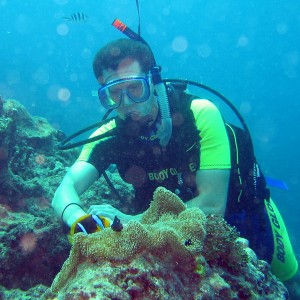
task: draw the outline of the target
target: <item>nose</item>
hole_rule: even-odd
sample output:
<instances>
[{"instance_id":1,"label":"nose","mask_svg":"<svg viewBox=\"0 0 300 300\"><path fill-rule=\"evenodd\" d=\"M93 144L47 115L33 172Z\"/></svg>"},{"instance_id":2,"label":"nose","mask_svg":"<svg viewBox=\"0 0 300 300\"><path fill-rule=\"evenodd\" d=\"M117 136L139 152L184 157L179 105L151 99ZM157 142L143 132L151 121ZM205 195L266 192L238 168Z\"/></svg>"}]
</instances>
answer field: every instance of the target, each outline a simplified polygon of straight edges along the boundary
<instances>
[{"instance_id":1,"label":"nose","mask_svg":"<svg viewBox=\"0 0 300 300\"><path fill-rule=\"evenodd\" d=\"M125 92L124 90L121 95L121 104L123 107L130 106L132 103L133 102L127 94L126 90Z\"/></svg>"}]
</instances>

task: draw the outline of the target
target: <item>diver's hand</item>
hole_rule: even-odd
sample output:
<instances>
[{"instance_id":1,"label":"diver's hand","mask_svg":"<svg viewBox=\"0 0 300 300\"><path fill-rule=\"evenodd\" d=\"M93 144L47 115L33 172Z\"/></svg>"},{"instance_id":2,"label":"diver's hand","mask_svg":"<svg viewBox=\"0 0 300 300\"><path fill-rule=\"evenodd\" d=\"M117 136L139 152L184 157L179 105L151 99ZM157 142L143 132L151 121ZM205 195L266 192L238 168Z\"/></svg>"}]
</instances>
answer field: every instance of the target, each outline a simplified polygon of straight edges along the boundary
<instances>
[{"instance_id":1,"label":"diver's hand","mask_svg":"<svg viewBox=\"0 0 300 300\"><path fill-rule=\"evenodd\" d=\"M114 217L117 216L123 224L125 224L129 222L131 220L136 219L136 216L128 215L123 213L119 210L115 208L111 205L107 204L102 204L104 205L92 205L88 210L88 212L89 214L93 214L100 215L111 220L114 220Z\"/></svg>"}]
</instances>

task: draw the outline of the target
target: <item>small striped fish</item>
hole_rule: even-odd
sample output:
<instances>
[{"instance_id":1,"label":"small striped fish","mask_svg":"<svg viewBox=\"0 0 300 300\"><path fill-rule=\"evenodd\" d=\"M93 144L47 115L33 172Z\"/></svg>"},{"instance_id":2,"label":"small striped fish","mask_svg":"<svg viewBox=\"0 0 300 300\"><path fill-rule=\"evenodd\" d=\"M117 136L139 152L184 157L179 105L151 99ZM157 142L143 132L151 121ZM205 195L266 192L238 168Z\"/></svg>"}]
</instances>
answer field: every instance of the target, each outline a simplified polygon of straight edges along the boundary
<instances>
[{"instance_id":1,"label":"small striped fish","mask_svg":"<svg viewBox=\"0 0 300 300\"><path fill-rule=\"evenodd\" d=\"M82 22L87 21L88 17L87 15L81 12L77 12L72 14L68 17L63 17L64 20L72 22Z\"/></svg>"}]
</instances>

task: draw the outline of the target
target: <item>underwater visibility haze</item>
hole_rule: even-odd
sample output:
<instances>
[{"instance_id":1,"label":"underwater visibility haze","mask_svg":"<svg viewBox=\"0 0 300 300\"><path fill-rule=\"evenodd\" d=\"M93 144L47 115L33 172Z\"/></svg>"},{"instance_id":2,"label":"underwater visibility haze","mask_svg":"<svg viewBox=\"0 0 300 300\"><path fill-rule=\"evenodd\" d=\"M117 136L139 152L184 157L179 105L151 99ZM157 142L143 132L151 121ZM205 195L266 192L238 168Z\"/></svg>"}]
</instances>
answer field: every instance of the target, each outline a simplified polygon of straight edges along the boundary
<instances>
[{"instance_id":1,"label":"underwater visibility haze","mask_svg":"<svg viewBox=\"0 0 300 300\"><path fill-rule=\"evenodd\" d=\"M201 82L210 86L229 98L243 116L251 132L257 159L265 175L285 182L289 190L271 187L272 197L280 210L286 223L298 260L300 255L299 221L300 203L299 174L300 166L299 157L300 139L299 135L300 95L300 2L291 0L283 1L267 0L263 1L219 0L204 1L200 0L174 1L152 0L153 1L139 0L141 24L141 35L151 47L157 62L162 68L162 78L182 78ZM3 100L14 99L21 103L31 115L45 118L55 128L68 135L100 120L105 112L94 93L99 87L92 70L93 58L98 49L110 41L124 36L110 24L118 17L136 32L139 24L135 0L81 0L54 0L42 1L0 0L0 25L1 45L0 94ZM227 120L234 117L223 104L216 100ZM205 91L196 89L192 92L207 96Z\"/></svg>"}]
</instances>

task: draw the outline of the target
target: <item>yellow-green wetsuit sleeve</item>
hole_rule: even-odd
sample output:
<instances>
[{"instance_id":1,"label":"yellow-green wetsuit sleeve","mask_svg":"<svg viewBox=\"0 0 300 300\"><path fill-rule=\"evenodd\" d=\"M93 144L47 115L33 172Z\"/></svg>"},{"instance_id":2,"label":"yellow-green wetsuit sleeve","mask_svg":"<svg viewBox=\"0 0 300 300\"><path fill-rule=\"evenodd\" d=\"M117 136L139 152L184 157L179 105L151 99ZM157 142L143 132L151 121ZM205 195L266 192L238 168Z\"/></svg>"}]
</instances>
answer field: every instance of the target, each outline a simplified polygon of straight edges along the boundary
<instances>
[{"instance_id":1,"label":"yellow-green wetsuit sleeve","mask_svg":"<svg viewBox=\"0 0 300 300\"><path fill-rule=\"evenodd\" d=\"M205 99L194 99L191 104L191 109L194 115L196 122L197 129L200 130L200 146L201 144L200 153L200 170L217 169L231 169L230 152L230 146L224 122L222 117L219 111L215 105L211 102Z\"/></svg>"},{"instance_id":2,"label":"yellow-green wetsuit sleeve","mask_svg":"<svg viewBox=\"0 0 300 300\"><path fill-rule=\"evenodd\" d=\"M98 140L84 145L80 154L77 160L78 161L88 161L90 156L92 153L95 147L100 141L100 140ZM113 120L106 124L105 124L92 133L90 137L89 138L95 137L95 136L103 134L114 128L115 128L116 124L115 123L115 119L113 119ZM102 139L101 139L102 142L104 140Z\"/></svg>"}]
</instances>

